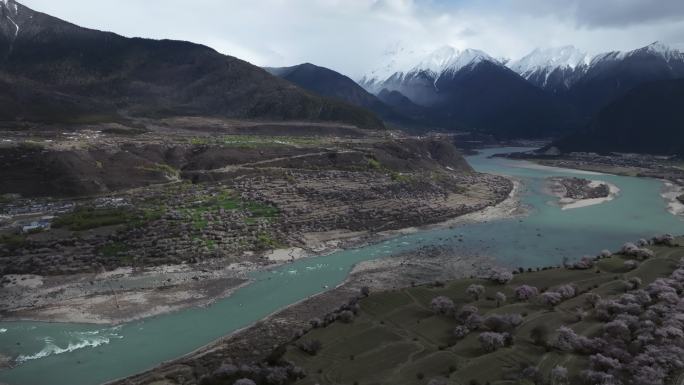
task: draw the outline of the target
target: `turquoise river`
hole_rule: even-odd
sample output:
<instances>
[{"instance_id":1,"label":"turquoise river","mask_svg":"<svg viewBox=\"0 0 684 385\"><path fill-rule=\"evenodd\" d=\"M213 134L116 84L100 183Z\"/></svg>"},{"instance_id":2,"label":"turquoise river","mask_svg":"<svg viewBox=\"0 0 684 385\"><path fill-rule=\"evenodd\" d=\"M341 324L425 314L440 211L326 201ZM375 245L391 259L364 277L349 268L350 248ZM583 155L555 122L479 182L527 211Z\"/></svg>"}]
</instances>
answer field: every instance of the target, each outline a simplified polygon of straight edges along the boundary
<instances>
[{"instance_id":1,"label":"turquoise river","mask_svg":"<svg viewBox=\"0 0 684 385\"><path fill-rule=\"evenodd\" d=\"M523 183L522 203L529 208L529 215L519 218L461 225L454 228L431 229L397 237L380 243L295 262L270 271L255 273L251 284L209 307L188 309L114 327L92 325L31 322L0 322L0 354L18 359L20 364L11 369L0 371L0 382L12 385L94 385L133 374L192 351L222 336L249 325L281 308L322 291L324 287L333 287L343 281L354 265L362 261L409 251L425 245L447 244L464 253L494 256L502 265L513 267L558 264L564 256L574 259L586 254L594 254L604 248L615 249L625 242L666 232L684 234L684 222L667 211L665 202L660 194L664 183L657 180L608 175L586 176L615 184L622 190L616 199L603 204L568 210L562 210L551 202L555 200L543 192L543 179L550 176L581 176L582 172L569 170L538 167L526 162L489 157L492 153L516 150L509 148L488 150L467 159L477 171L518 177ZM453 238L455 234L462 234L463 243Z\"/></svg>"}]
</instances>

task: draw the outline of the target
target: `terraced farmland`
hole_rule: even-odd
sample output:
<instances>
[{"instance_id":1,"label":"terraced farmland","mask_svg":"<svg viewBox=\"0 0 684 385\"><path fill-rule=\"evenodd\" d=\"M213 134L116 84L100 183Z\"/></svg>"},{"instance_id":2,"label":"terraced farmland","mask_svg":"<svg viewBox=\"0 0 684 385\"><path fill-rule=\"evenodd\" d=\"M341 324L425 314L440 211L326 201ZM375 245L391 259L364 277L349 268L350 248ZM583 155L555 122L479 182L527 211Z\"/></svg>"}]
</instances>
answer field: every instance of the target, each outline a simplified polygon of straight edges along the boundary
<instances>
[{"instance_id":1,"label":"terraced farmland","mask_svg":"<svg viewBox=\"0 0 684 385\"><path fill-rule=\"evenodd\" d=\"M592 292L607 300L626 293L626 281L637 276L644 287L658 278L668 278L684 255L684 247L648 246L657 256L643 261L634 270L623 262L633 258L622 255L599 258L591 269L575 270L558 267L517 274L508 284L500 284L484 279L469 279L441 284L374 293L360 301L360 308L352 323L344 323L339 320L323 327L313 329L302 337L300 341L319 340L323 347L314 355L303 352L294 343L289 347L285 357L305 369L307 376L297 383L304 385L346 384L373 385L377 384L408 385L426 384L433 379L442 380L436 384L534 384L535 378L523 379L524 368L537 368L536 383L550 384L550 371L557 366L567 367L569 384L583 383L579 378L579 373L590 365L588 355L562 351L554 346L558 328L565 324L579 335L595 338L602 329L603 322L595 317L588 299ZM463 340L454 336L454 329L459 323L454 316L436 314L431 308L432 298L445 296L453 300L456 310L465 305L475 305L483 318L495 314L521 314L524 321L512 331L512 344L490 353L484 351L477 337L487 328L471 331ZM513 290L521 285L536 286L542 293L567 284L576 285L578 295L555 306L542 305L539 300L517 301ZM477 302L465 290L472 284L482 284L486 290ZM548 331L541 342L532 338L534 329ZM509 300L497 307L496 292L504 293ZM586 313L584 317L577 317L580 312Z\"/></svg>"}]
</instances>

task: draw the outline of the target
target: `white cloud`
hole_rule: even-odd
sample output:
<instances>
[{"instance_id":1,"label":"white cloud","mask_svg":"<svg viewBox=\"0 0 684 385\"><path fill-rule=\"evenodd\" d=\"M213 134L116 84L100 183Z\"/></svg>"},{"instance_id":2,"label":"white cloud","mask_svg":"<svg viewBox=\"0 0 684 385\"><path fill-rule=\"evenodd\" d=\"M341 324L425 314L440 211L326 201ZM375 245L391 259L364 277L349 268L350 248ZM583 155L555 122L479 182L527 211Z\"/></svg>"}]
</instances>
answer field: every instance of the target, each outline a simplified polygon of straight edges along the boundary
<instances>
[{"instance_id":1,"label":"white cloud","mask_svg":"<svg viewBox=\"0 0 684 385\"><path fill-rule=\"evenodd\" d=\"M658 40L684 46L684 3L680 0L659 0L657 8L648 0L494 0L485 2L470 0L196 0L129 0L107 1L77 0L23 0L27 6L87 27L113 31L124 35L188 40L210 46L221 52L242 58L258 65L284 66L307 62L329 67L356 78L380 64L383 53L400 45L409 50L430 50L445 44L483 49L494 56L515 58L523 55L535 47L572 44L591 52L634 48Z\"/></svg>"}]
</instances>

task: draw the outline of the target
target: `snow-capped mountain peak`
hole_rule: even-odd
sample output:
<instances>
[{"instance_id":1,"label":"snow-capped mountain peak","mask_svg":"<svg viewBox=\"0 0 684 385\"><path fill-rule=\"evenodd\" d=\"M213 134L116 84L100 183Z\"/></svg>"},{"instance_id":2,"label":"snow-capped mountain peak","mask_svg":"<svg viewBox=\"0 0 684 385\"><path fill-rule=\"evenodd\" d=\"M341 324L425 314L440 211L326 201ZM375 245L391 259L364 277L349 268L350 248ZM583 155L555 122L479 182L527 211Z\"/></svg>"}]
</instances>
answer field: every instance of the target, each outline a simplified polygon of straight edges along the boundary
<instances>
[{"instance_id":1,"label":"snow-capped mountain peak","mask_svg":"<svg viewBox=\"0 0 684 385\"><path fill-rule=\"evenodd\" d=\"M426 71L438 75L457 54L457 50L450 46L443 46L430 54L419 62L412 68L405 72L413 72Z\"/></svg>"},{"instance_id":2,"label":"snow-capped mountain peak","mask_svg":"<svg viewBox=\"0 0 684 385\"><path fill-rule=\"evenodd\" d=\"M460 50L450 46L443 46L429 53L412 51L399 50L392 56L384 59L387 64L368 73L360 82L364 87L372 89L374 84L383 82L394 76L402 77L409 74L414 74L424 72L436 79L442 74L446 72L455 73L470 65L485 61L501 64L501 62L482 51L474 49L468 49Z\"/></svg>"},{"instance_id":3,"label":"snow-capped mountain peak","mask_svg":"<svg viewBox=\"0 0 684 385\"><path fill-rule=\"evenodd\" d=\"M418 55L415 51L407 49L401 46L396 46L384 53L382 59L383 65L371 71L362 78L359 83L368 85L386 80L397 73L403 74L405 72L415 64Z\"/></svg>"},{"instance_id":4,"label":"snow-capped mountain peak","mask_svg":"<svg viewBox=\"0 0 684 385\"><path fill-rule=\"evenodd\" d=\"M499 61L483 51L475 49L466 49L461 51L455 56L452 59L447 65L444 71L453 71L455 72L461 69L470 65L479 63L484 61L488 61L494 63L499 63Z\"/></svg>"},{"instance_id":5,"label":"snow-capped mountain peak","mask_svg":"<svg viewBox=\"0 0 684 385\"><path fill-rule=\"evenodd\" d=\"M363 77L359 82L367 91L378 94L384 88L402 93L418 104L431 105L438 101L442 96L438 87L439 81L449 79L483 62L490 62L505 68L501 62L484 52L476 49L465 49L461 50L450 46L443 46L433 51L416 51L398 50L396 55L384 59L387 64Z\"/></svg>"},{"instance_id":6,"label":"snow-capped mountain peak","mask_svg":"<svg viewBox=\"0 0 684 385\"><path fill-rule=\"evenodd\" d=\"M467 66L484 61L489 61L498 63L498 61L483 51L472 49L459 50L449 46L444 46L433 52L408 71L410 73L425 71L436 77L445 72L457 72Z\"/></svg>"},{"instance_id":7,"label":"snow-capped mountain peak","mask_svg":"<svg viewBox=\"0 0 684 385\"><path fill-rule=\"evenodd\" d=\"M584 52L579 50L573 46L564 46L553 48L537 48L527 55L520 59L509 63L509 68L522 75L529 74L539 70L552 71L555 69L569 69L574 70L579 67L584 65L588 65L590 61L590 57Z\"/></svg>"},{"instance_id":8,"label":"snow-capped mountain peak","mask_svg":"<svg viewBox=\"0 0 684 385\"><path fill-rule=\"evenodd\" d=\"M508 63L509 68L534 84L542 88L549 89L560 90L569 88L588 68L591 62L591 57L573 46L561 46L563 47L545 48L537 48L522 58Z\"/></svg>"}]
</instances>

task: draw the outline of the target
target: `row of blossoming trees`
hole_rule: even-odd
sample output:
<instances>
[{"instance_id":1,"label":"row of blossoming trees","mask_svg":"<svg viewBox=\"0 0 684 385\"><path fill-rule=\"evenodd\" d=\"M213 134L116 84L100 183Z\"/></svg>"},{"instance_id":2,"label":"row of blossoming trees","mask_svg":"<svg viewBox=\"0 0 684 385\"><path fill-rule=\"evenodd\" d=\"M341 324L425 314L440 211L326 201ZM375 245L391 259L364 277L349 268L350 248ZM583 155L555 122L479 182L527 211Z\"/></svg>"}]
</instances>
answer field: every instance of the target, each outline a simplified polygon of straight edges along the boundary
<instances>
[{"instance_id":1,"label":"row of blossoming trees","mask_svg":"<svg viewBox=\"0 0 684 385\"><path fill-rule=\"evenodd\" d=\"M613 298L602 298L597 294L589 291L581 292L572 283L541 292L535 286L521 285L514 288L515 300L526 301L552 308L567 300L582 294L586 306L576 308L577 322L589 316L602 324L599 333L592 337L579 335L567 326L560 326L553 341L547 341L547 332L543 326L532 329L531 338L535 343L560 352L587 356L588 368L580 373L579 380L589 385L665 385L671 376L684 370L684 257L669 278L659 278L644 287L637 276L624 281L625 293ZM478 308L470 304L458 308L450 298L438 295L431 302L431 308L435 313L455 318L458 324L453 331L454 337L461 339L474 332L479 333L478 339L484 352L489 353L513 344L512 332L524 321L521 314L501 314L481 315ZM625 265L629 270L636 268L642 261L656 256L647 246L652 245L676 246L673 236L666 235L651 239L625 244L619 253L626 258ZM545 378L536 367L525 367L519 375L537 384L567 385L578 379L569 377L567 368L557 365ZM567 269L592 269L596 260L611 256L610 251L603 251L598 258L585 257L573 264L565 264ZM513 274L503 271L495 271L489 279L501 284L508 284L513 278ZM483 285L472 284L465 290L477 302L487 291ZM508 300L504 292L496 292L494 299L499 307Z\"/></svg>"}]
</instances>

